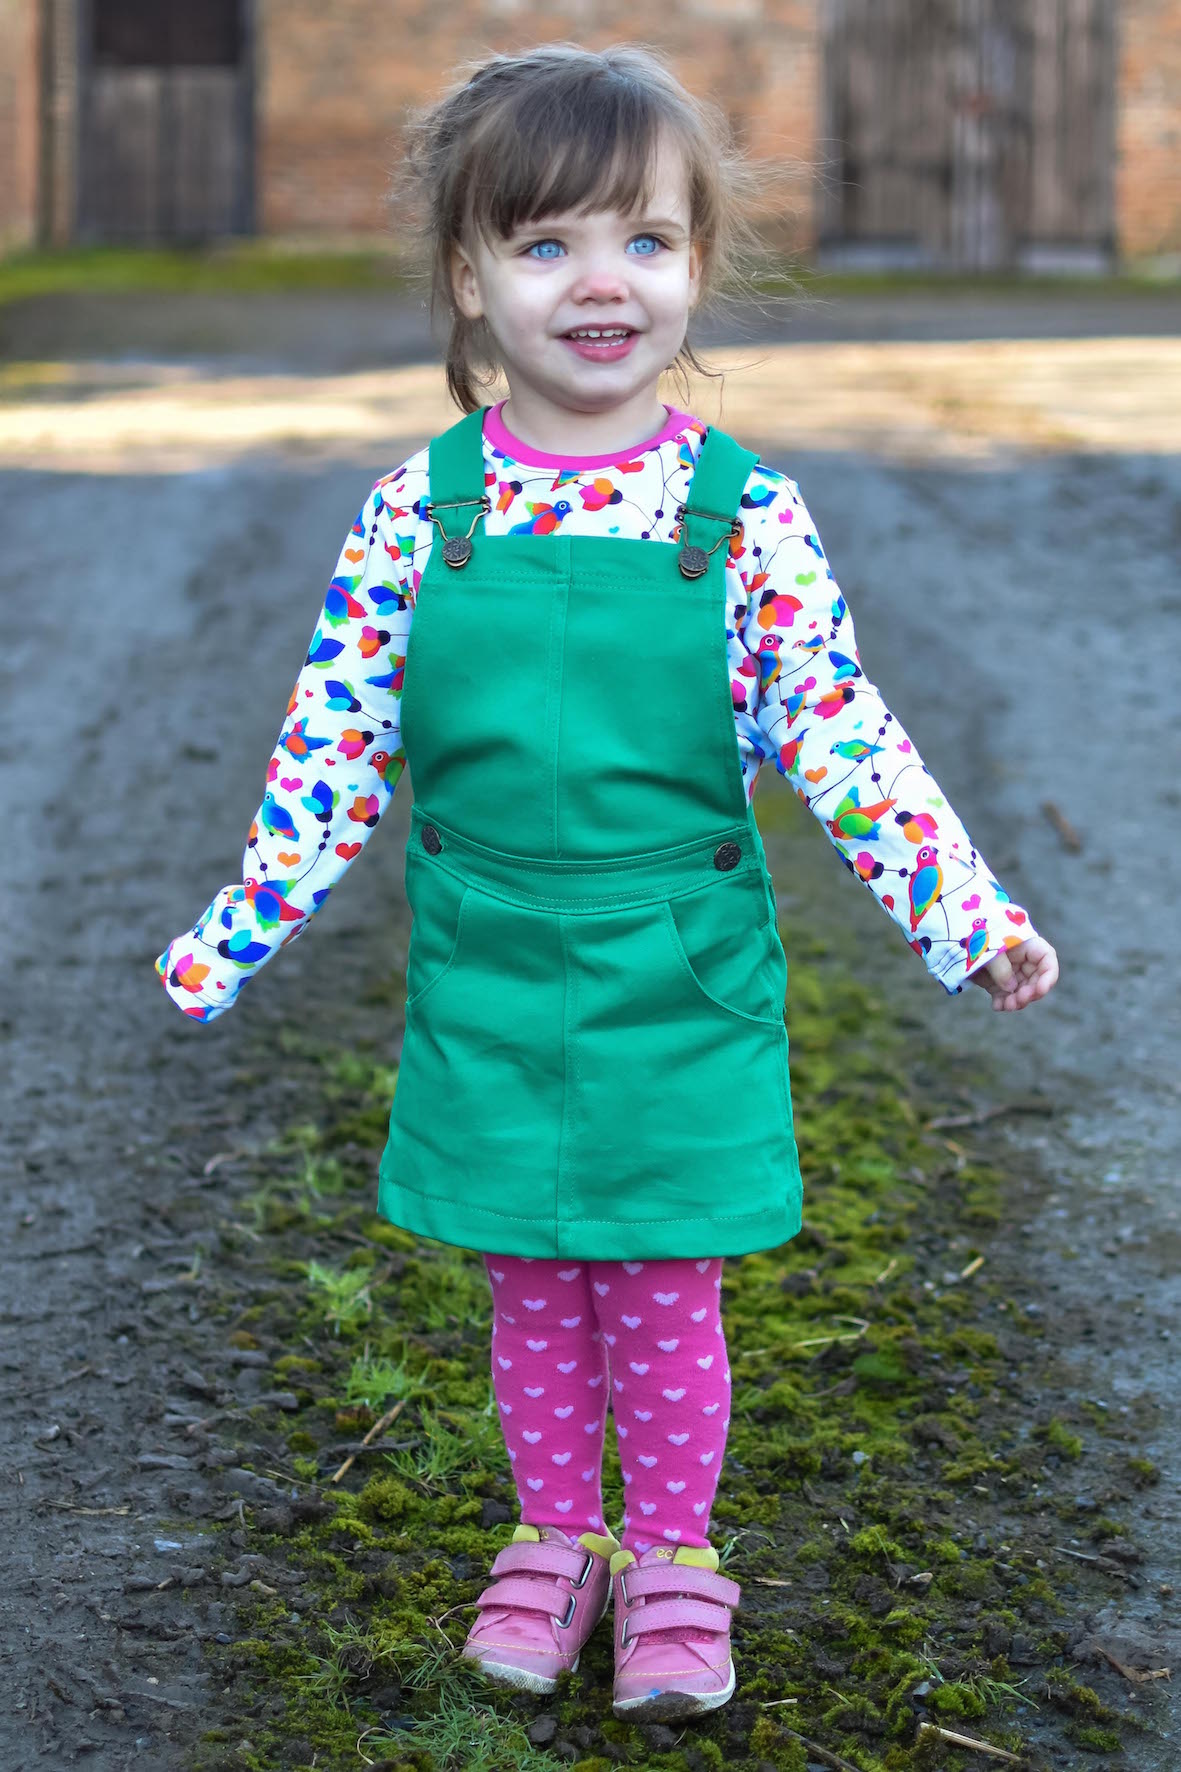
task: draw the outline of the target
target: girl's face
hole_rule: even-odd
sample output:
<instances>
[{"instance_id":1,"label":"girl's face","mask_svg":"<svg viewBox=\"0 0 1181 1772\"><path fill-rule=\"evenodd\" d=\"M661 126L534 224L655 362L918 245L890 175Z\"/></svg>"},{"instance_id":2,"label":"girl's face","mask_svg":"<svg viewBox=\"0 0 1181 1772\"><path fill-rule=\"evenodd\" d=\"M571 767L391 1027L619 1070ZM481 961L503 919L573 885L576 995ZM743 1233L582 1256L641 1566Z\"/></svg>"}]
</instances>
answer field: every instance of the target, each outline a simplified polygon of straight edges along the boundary
<instances>
[{"instance_id":1,"label":"girl's face","mask_svg":"<svg viewBox=\"0 0 1181 1772\"><path fill-rule=\"evenodd\" d=\"M455 248L451 271L456 305L469 320L485 316L508 383L515 434L539 444L577 435L579 417L586 435L603 437L603 418L611 417L611 428L663 423L664 411L656 397L658 379L680 350L700 283L702 250L690 237L689 203L683 168L675 152L658 155L650 205L631 216L614 211L553 215L525 225L490 247L477 237L470 250ZM610 340L571 336L589 329L611 332Z\"/></svg>"}]
</instances>

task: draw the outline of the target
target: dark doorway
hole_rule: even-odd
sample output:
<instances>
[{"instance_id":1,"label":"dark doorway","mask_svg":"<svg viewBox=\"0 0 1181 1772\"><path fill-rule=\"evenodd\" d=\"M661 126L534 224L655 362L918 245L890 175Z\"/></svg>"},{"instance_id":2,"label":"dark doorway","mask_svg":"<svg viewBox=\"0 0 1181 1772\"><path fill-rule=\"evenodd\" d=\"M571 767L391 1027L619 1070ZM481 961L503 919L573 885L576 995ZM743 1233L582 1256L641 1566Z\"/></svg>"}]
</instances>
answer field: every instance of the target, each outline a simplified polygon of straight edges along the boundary
<instances>
[{"instance_id":1,"label":"dark doorway","mask_svg":"<svg viewBox=\"0 0 1181 1772\"><path fill-rule=\"evenodd\" d=\"M85 242L190 243L253 231L252 7L247 0L82 0L79 17L80 81L77 239Z\"/></svg>"},{"instance_id":2,"label":"dark doorway","mask_svg":"<svg viewBox=\"0 0 1181 1772\"><path fill-rule=\"evenodd\" d=\"M1114 262L1113 209L1115 34L1112 0L827 0L824 11L824 85L820 134L824 166L819 233L820 261L830 267L1103 271Z\"/></svg>"}]
</instances>

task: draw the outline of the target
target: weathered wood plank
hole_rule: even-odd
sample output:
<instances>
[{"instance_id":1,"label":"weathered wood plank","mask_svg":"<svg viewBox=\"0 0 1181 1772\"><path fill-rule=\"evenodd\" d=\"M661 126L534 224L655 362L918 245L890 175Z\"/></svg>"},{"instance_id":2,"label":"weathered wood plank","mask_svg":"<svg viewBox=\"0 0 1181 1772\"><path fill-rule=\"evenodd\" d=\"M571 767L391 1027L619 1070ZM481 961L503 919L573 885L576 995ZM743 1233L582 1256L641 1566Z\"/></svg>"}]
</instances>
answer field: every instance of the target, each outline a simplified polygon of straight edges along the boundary
<instances>
[{"instance_id":1,"label":"weathered wood plank","mask_svg":"<svg viewBox=\"0 0 1181 1772\"><path fill-rule=\"evenodd\" d=\"M821 15L824 50L821 118L826 171L821 207L821 249L832 262L916 262L956 269L1009 269L1040 250L1102 255L1112 244L1115 60L1113 0L824 0Z\"/></svg>"}]
</instances>

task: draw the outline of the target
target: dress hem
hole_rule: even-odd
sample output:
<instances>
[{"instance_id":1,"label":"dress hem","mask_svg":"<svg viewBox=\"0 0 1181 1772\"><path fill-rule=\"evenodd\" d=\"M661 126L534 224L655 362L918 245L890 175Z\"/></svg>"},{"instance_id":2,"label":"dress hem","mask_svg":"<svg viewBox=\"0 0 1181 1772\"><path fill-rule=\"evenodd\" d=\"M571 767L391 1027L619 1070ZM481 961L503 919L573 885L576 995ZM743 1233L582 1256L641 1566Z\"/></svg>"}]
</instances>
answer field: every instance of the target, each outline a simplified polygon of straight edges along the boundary
<instances>
[{"instance_id":1,"label":"dress hem","mask_svg":"<svg viewBox=\"0 0 1181 1772\"><path fill-rule=\"evenodd\" d=\"M466 1235L457 1235L455 1202L423 1194L383 1176L379 1180L377 1215L409 1233L485 1253L519 1257L592 1260L667 1259L736 1256L776 1249L795 1237L802 1227L802 1188L792 1187L776 1210L759 1210L729 1218L707 1217L677 1219L675 1226L664 1220L635 1222L568 1219L559 1227L531 1217L517 1219L467 1200L464 1209Z\"/></svg>"}]
</instances>

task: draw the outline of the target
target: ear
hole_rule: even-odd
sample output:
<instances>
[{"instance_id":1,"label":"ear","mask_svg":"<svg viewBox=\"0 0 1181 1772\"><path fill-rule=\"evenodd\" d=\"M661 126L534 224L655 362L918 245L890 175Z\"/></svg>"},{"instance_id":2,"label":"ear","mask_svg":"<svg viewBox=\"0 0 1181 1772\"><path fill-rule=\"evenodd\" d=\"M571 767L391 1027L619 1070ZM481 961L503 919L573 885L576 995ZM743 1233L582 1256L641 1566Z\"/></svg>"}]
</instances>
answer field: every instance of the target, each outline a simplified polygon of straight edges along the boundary
<instances>
[{"instance_id":1,"label":"ear","mask_svg":"<svg viewBox=\"0 0 1181 1772\"><path fill-rule=\"evenodd\" d=\"M483 306L474 265L462 246L454 244L451 253L450 269L453 298L458 311L470 320L477 320L483 315Z\"/></svg>"},{"instance_id":2,"label":"ear","mask_svg":"<svg viewBox=\"0 0 1181 1772\"><path fill-rule=\"evenodd\" d=\"M704 265L704 250L701 242L695 239L691 242L689 250L689 309L694 307L698 299Z\"/></svg>"}]
</instances>

